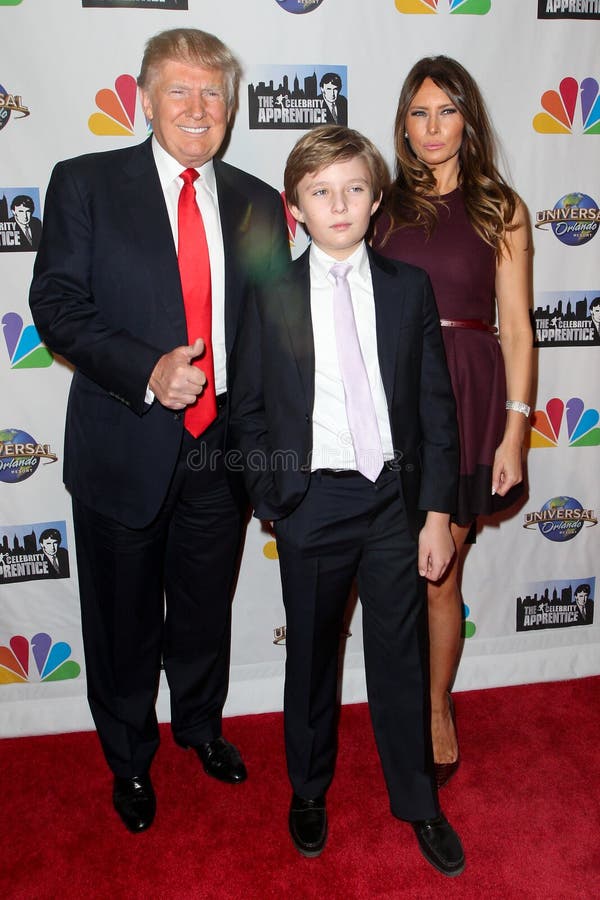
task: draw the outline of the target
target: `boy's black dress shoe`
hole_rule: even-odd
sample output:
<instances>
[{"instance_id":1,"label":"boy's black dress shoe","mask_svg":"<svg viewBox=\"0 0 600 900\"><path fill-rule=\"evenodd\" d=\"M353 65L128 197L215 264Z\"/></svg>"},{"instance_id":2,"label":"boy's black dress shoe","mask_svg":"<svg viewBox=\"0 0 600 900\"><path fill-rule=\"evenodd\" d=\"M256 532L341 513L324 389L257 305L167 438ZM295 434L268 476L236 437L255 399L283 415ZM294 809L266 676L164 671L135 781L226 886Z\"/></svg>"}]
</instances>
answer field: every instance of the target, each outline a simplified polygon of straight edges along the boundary
<instances>
[{"instance_id":1,"label":"boy's black dress shoe","mask_svg":"<svg viewBox=\"0 0 600 900\"><path fill-rule=\"evenodd\" d=\"M325 845L327 834L327 817L324 795L314 800L305 800L293 793L289 814L289 829L294 844L300 853L307 857L314 857L319 856Z\"/></svg>"},{"instance_id":2,"label":"boy's black dress shoe","mask_svg":"<svg viewBox=\"0 0 600 900\"><path fill-rule=\"evenodd\" d=\"M129 831L136 833L143 831L150 827L154 819L156 810L156 799L149 774L127 778L114 777L113 794L113 804L121 819Z\"/></svg>"},{"instance_id":3,"label":"boy's black dress shoe","mask_svg":"<svg viewBox=\"0 0 600 900\"><path fill-rule=\"evenodd\" d=\"M220 737L214 740L193 746L200 759L207 774L223 782L235 784L245 781L247 777L247 771L237 747Z\"/></svg>"},{"instance_id":4,"label":"boy's black dress shoe","mask_svg":"<svg viewBox=\"0 0 600 900\"><path fill-rule=\"evenodd\" d=\"M460 839L441 812L437 818L416 821L411 823L419 842L420 848L424 856L434 867L447 876L457 876L463 872L465 865L465 858Z\"/></svg>"}]
</instances>

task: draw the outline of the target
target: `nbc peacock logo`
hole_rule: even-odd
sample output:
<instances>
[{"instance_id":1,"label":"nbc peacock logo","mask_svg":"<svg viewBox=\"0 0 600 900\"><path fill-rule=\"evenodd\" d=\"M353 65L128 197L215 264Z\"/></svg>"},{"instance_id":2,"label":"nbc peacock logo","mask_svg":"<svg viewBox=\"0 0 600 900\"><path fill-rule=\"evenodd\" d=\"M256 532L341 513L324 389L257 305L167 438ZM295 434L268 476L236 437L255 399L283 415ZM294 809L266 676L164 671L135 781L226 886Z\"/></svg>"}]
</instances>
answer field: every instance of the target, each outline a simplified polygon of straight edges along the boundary
<instances>
[{"instance_id":1,"label":"nbc peacock logo","mask_svg":"<svg viewBox=\"0 0 600 900\"><path fill-rule=\"evenodd\" d=\"M42 342L34 325L30 324L25 326L22 318L18 313L10 312L4 315L1 321L11 369L42 368L50 366L54 360L51 353Z\"/></svg>"},{"instance_id":2,"label":"nbc peacock logo","mask_svg":"<svg viewBox=\"0 0 600 900\"><path fill-rule=\"evenodd\" d=\"M600 135L600 97L598 80L591 77L584 78L580 84L574 77L565 77L559 84L558 90L548 90L543 93L541 99L542 112L538 112L534 117L532 122L534 130L542 134L572 134L575 128L585 135ZM578 102L580 114L576 121Z\"/></svg>"},{"instance_id":3,"label":"nbc peacock logo","mask_svg":"<svg viewBox=\"0 0 600 900\"><path fill-rule=\"evenodd\" d=\"M476 632L476 623L469 619L471 612L470 607L463 602L461 614L462 622L461 633L463 638L466 639L472 638Z\"/></svg>"},{"instance_id":4,"label":"nbc peacock logo","mask_svg":"<svg viewBox=\"0 0 600 900\"><path fill-rule=\"evenodd\" d=\"M553 398L548 401L544 410L537 410L532 414L531 423L530 448L556 448L563 437L566 429L567 442L569 447L587 447L600 445L600 428L598 424L600 417L599 411L593 408L586 409L584 402L581 398L573 397L565 403L559 398Z\"/></svg>"},{"instance_id":5,"label":"nbc peacock logo","mask_svg":"<svg viewBox=\"0 0 600 900\"><path fill-rule=\"evenodd\" d=\"M134 136L135 130L137 91L137 83L135 78L128 74L122 74L115 79L114 89L102 88L96 93L95 100L98 111L91 114L88 120L88 127L93 134L101 136ZM149 131L149 125L146 121L146 130Z\"/></svg>"},{"instance_id":6,"label":"nbc peacock logo","mask_svg":"<svg viewBox=\"0 0 600 900\"><path fill-rule=\"evenodd\" d=\"M450 14L477 15L485 15L491 10L491 0L395 0L396 7L399 12L405 14L437 14L443 9L449 11Z\"/></svg>"},{"instance_id":7,"label":"nbc peacock logo","mask_svg":"<svg viewBox=\"0 0 600 900\"><path fill-rule=\"evenodd\" d=\"M33 636L30 642L22 635L13 636L9 642L9 646L0 646L0 684L19 683L42 683L67 680L77 678L81 672L81 666L70 658L71 646L64 641L54 642L49 634L42 632Z\"/></svg>"}]
</instances>

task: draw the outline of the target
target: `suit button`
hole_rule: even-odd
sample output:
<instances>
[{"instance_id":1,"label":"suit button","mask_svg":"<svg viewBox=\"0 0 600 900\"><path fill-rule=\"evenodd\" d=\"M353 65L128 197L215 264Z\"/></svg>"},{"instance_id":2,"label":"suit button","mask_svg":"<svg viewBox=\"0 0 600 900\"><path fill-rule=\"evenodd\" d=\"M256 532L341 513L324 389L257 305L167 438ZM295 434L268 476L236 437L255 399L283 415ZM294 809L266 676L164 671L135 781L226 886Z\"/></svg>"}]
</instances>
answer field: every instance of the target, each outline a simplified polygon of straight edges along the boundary
<instances>
[{"instance_id":1,"label":"suit button","mask_svg":"<svg viewBox=\"0 0 600 900\"><path fill-rule=\"evenodd\" d=\"M310 417L307 413L307 415L305 415L305 421L308 423L310 423Z\"/></svg>"},{"instance_id":2,"label":"suit button","mask_svg":"<svg viewBox=\"0 0 600 900\"><path fill-rule=\"evenodd\" d=\"M173 417L175 421L179 421L180 420L182 415L180 412L176 412Z\"/></svg>"},{"instance_id":3,"label":"suit button","mask_svg":"<svg viewBox=\"0 0 600 900\"><path fill-rule=\"evenodd\" d=\"M405 469L407 472L411 472L414 471L414 465L409 463L407 465L406 463Z\"/></svg>"}]
</instances>

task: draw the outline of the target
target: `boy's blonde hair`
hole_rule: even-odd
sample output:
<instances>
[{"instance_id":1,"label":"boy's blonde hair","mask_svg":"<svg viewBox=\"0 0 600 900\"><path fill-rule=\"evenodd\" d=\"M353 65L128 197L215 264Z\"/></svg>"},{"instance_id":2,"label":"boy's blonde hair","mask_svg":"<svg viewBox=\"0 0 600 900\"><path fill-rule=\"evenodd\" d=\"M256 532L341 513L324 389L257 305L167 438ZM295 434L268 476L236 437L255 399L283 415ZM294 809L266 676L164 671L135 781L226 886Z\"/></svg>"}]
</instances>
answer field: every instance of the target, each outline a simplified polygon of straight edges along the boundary
<instances>
[{"instance_id":1,"label":"boy's blonde hair","mask_svg":"<svg viewBox=\"0 0 600 900\"><path fill-rule=\"evenodd\" d=\"M305 175L315 173L335 163L347 161L359 157L363 159L369 171L373 200L378 199L382 191L386 190L389 180L387 166L381 154L370 140L356 130L336 125L324 125L311 130L298 140L287 159L284 176L284 186L287 203L298 207L298 185Z\"/></svg>"}]
</instances>

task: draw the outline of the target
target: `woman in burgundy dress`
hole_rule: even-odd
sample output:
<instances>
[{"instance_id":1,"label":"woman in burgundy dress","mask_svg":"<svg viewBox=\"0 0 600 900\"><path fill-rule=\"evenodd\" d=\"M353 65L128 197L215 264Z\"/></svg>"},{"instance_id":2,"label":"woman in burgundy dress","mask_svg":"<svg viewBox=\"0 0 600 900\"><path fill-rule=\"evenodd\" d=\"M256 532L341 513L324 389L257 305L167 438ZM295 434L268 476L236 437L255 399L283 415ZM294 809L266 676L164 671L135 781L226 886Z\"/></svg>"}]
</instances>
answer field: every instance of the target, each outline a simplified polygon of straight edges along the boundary
<instances>
[{"instance_id":1,"label":"woman in burgundy dress","mask_svg":"<svg viewBox=\"0 0 600 900\"><path fill-rule=\"evenodd\" d=\"M522 447L529 414L533 345L529 314L530 229L524 206L496 169L493 135L480 92L469 73L457 61L440 56L419 60L410 71L401 90L395 124L396 176L383 213L377 222L373 244L379 253L423 267L430 274L439 310L446 353L456 399L461 447L460 482L457 510L451 525L457 553L442 582L428 585L433 750L438 786L444 785L458 767L459 755L450 690L457 666L461 631L461 596L457 579L462 549L478 514L486 515L513 504L522 488Z\"/></svg>"}]
</instances>

